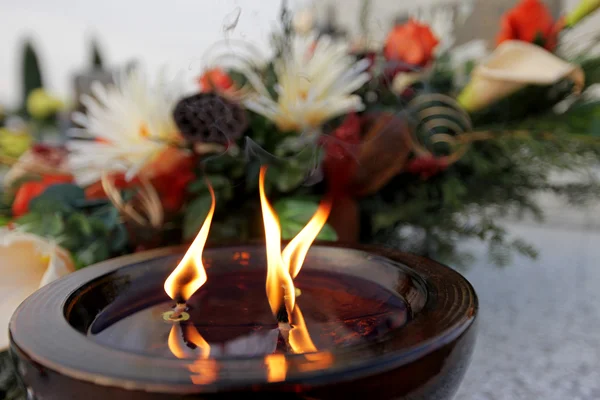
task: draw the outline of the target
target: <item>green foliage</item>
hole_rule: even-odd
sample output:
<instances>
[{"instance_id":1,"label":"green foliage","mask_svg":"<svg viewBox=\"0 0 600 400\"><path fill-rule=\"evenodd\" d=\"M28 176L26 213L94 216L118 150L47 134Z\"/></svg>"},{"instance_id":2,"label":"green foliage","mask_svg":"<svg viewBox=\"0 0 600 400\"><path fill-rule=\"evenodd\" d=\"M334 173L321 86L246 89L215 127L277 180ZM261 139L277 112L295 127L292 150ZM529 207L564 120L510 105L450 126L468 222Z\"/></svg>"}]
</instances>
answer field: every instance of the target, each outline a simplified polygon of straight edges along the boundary
<instances>
[{"instance_id":1,"label":"green foliage","mask_svg":"<svg viewBox=\"0 0 600 400\"><path fill-rule=\"evenodd\" d=\"M307 224L314 214L318 206L318 202L310 199L302 198L283 198L273 205L279 217L282 231L282 237L285 241L291 239L299 233L302 229ZM318 240L331 241L337 240L337 235L334 229L330 225L325 225L317 237Z\"/></svg>"},{"instance_id":2,"label":"green foliage","mask_svg":"<svg viewBox=\"0 0 600 400\"><path fill-rule=\"evenodd\" d=\"M25 110L26 101L30 93L35 89L43 87L43 81L38 59L36 52L31 42L27 41L25 44L23 52L22 71L22 98L23 110Z\"/></svg>"},{"instance_id":3,"label":"green foliage","mask_svg":"<svg viewBox=\"0 0 600 400\"><path fill-rule=\"evenodd\" d=\"M120 221L118 211L110 204L93 207L88 209L83 190L75 185L67 184L57 184L50 187L30 202L30 212L14 221L19 228L42 237L50 238L71 252L75 262L79 268L101 261L124 252L128 244L128 232Z\"/></svg>"},{"instance_id":4,"label":"green foliage","mask_svg":"<svg viewBox=\"0 0 600 400\"><path fill-rule=\"evenodd\" d=\"M570 204L579 205L600 197L600 185L588 171L600 154L600 142L597 119L600 114L600 103L577 102L561 115L551 112L507 123L504 119L494 123L476 126L475 130L489 133L487 140L473 143L469 151L455 164L445 171L427 180L405 173L396 177L377 194L362 200L361 207L371 226L371 231L365 235L367 239L402 247L409 243L408 250L435 257L449 263L467 263L470 256L457 250L457 244L468 239L477 239L488 243L490 261L498 265L506 265L514 252L530 257L536 257L536 251L524 239L511 237L502 226L502 218L512 214L522 219L525 215L540 221L544 217L535 197L541 192L554 193ZM554 182L550 174L561 171L578 171L582 179L575 183ZM400 227L412 227L423 233L421 238L413 243L404 236L401 241L396 233Z\"/></svg>"},{"instance_id":5,"label":"green foliage","mask_svg":"<svg viewBox=\"0 0 600 400\"><path fill-rule=\"evenodd\" d=\"M530 85L478 112L471 115L473 122L477 125L481 125L492 122L499 122L507 123L537 116L547 112L555 105L562 100L573 93L573 82L567 78L552 85L546 86L542 86Z\"/></svg>"},{"instance_id":6,"label":"green foliage","mask_svg":"<svg viewBox=\"0 0 600 400\"><path fill-rule=\"evenodd\" d=\"M585 87L587 88L592 85L600 83L600 57L593 58L587 58L581 61L580 65L585 75Z\"/></svg>"},{"instance_id":7,"label":"green foliage","mask_svg":"<svg viewBox=\"0 0 600 400\"><path fill-rule=\"evenodd\" d=\"M34 212L43 213L69 212L75 210L77 205L85 201L85 193L83 189L78 186L71 184L57 184L49 187L39 196L32 200L29 205L30 210Z\"/></svg>"},{"instance_id":8,"label":"green foliage","mask_svg":"<svg viewBox=\"0 0 600 400\"><path fill-rule=\"evenodd\" d=\"M183 226L183 236L184 240L192 240L197 234L206 218L212 202L210 194L209 193L200 196L190 203L186 208Z\"/></svg>"}]
</instances>

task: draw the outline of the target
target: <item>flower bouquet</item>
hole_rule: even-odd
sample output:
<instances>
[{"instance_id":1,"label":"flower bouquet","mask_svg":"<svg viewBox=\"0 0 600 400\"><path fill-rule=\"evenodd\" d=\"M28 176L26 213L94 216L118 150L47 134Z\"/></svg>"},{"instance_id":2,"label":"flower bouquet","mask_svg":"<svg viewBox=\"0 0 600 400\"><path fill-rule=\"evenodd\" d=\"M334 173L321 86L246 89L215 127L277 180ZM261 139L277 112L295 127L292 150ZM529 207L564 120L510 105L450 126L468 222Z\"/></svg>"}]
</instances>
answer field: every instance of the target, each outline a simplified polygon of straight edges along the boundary
<instances>
[{"instance_id":1,"label":"flower bouquet","mask_svg":"<svg viewBox=\"0 0 600 400\"><path fill-rule=\"evenodd\" d=\"M96 82L80 100L84 110L71 113L74 126L64 147L35 142L29 150L16 154L4 181L1 208L3 250L14 256L17 244L36 247L41 253L21 262L44 277L26 287L31 291L51 278L121 254L189 241L196 235L211 206L208 181L216 191L217 205L209 241L242 241L262 237L257 179L261 166L268 165L267 190L281 221L283 239L292 238L310 219L324 195L332 200L328 223L319 236L321 240L377 242L428 255L456 265L468 259L456 244L471 237L487 242L494 263L508 263L511 250L535 257L535 250L522 238L510 238L500 222L508 212L543 217L534 197L541 191L551 191L577 202L599 192L595 181L562 184L552 181L551 171L569 170L584 173L596 162L600 147L597 116L600 105L590 94L593 84L600 82L600 60L585 49L575 54L561 54L570 29L600 6L600 1L584 0L576 9L555 22L540 0L523 0L503 18L497 49L484 61L456 63L456 55L424 21L413 20L392 27L383 45L366 47L323 34L294 32L291 14L282 12L282 30L273 36L272 54L262 54L253 44L231 40L216 44L206 55L206 66L190 93L179 79L149 78L140 67L118 75L110 86ZM4 281L17 284L20 274L6 270ZM31 111L35 111L44 95L31 93Z\"/></svg>"},{"instance_id":2,"label":"flower bouquet","mask_svg":"<svg viewBox=\"0 0 600 400\"><path fill-rule=\"evenodd\" d=\"M549 190L577 199L598 189L594 182L560 185L550 181L550 170L577 169L583 172L598 148L592 129L597 104L586 95L598 72L598 58L563 58L553 51L561 47L561 32L570 29L599 6L598 1L583 1L577 9L555 22L539 0L524 0L504 17L497 49L471 71L467 85L463 85L465 68L456 68L450 47L442 44L443 52L436 51L441 41L425 23L415 20L392 27L383 45L373 50L325 35L295 33L290 13L282 13L282 31L273 36L273 55L265 55L249 43L228 40L209 49L195 91L186 92L180 80L161 77L152 82L140 68L119 75L113 85L92 84L91 94L81 96L85 112L73 112L75 126L65 148L38 144L21 157L5 178L3 219L10 228L53 239L70 253L79 268L124 253L192 239L211 205L205 178L215 187L218 199L212 241L245 240L260 236L257 178L260 165L269 164L268 189L282 221L284 239L292 237L309 219L323 194L331 195L333 202L329 223L320 238L326 240L381 242L454 262L462 260L454 245L464 238L478 238L489 243L494 262L506 262L510 248L532 256L536 253L523 239L509 238L497 219L510 211L542 216L534 197L540 191Z\"/></svg>"}]
</instances>

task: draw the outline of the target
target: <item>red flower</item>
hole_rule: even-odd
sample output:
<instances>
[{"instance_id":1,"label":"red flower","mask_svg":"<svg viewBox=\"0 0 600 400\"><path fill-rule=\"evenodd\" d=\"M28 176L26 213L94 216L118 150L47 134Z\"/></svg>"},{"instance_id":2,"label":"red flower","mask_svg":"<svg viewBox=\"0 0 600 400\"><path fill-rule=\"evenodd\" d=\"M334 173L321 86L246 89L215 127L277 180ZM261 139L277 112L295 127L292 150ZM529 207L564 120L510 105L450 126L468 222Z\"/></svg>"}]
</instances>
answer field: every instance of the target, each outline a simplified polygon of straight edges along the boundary
<instances>
[{"instance_id":1,"label":"red flower","mask_svg":"<svg viewBox=\"0 0 600 400\"><path fill-rule=\"evenodd\" d=\"M421 178L425 180L430 178L438 174L448 168L448 164L446 158L437 158L433 156L427 155L429 156L423 156L417 157L409 161L407 168L408 172L414 175L420 175Z\"/></svg>"},{"instance_id":2,"label":"red flower","mask_svg":"<svg viewBox=\"0 0 600 400\"><path fill-rule=\"evenodd\" d=\"M497 37L497 44L510 40L517 40L539 44L551 51L554 50L557 44L557 37L561 27L560 23L555 25L552 15L546 5L538 0L521 0L521 2L503 16L501 23L501 29Z\"/></svg>"},{"instance_id":3,"label":"red flower","mask_svg":"<svg viewBox=\"0 0 600 400\"><path fill-rule=\"evenodd\" d=\"M226 72L220 68L214 68L206 71L198 80L202 92L212 92L214 89L218 92L224 92L229 90L233 88L234 83L230 76Z\"/></svg>"},{"instance_id":4,"label":"red flower","mask_svg":"<svg viewBox=\"0 0 600 400\"><path fill-rule=\"evenodd\" d=\"M321 139L325 150L325 154L323 166L328 178L329 184L333 191L337 191L344 190L354 176L358 166L357 157L358 147L360 143L361 121L360 117L354 113L347 115L339 127L335 129L331 136L326 136Z\"/></svg>"},{"instance_id":5,"label":"red flower","mask_svg":"<svg viewBox=\"0 0 600 400\"><path fill-rule=\"evenodd\" d=\"M195 175L193 171L195 163L192 157L178 149L173 148L169 148L156 157L157 158L144 168L143 172L158 193L160 197L163 207L166 212L176 212L183 206L187 192L187 186L195 179ZM140 184L139 178L135 178L130 181L125 181L124 174L121 173L112 175L115 187L122 189L136 186ZM93 199L105 198L106 196L100 181L86 188L86 198Z\"/></svg>"},{"instance_id":6,"label":"red flower","mask_svg":"<svg viewBox=\"0 0 600 400\"><path fill-rule=\"evenodd\" d=\"M435 49L439 42L429 27L412 20L404 24L395 26L388 35L385 43L384 52L385 57L391 61L397 61L416 66L425 66L430 63L433 58Z\"/></svg>"},{"instance_id":7,"label":"red flower","mask_svg":"<svg viewBox=\"0 0 600 400\"><path fill-rule=\"evenodd\" d=\"M49 187L56 184L65 183L71 183L73 180L72 176L68 175L44 175L40 181L31 181L23 183L17 190L12 207L12 212L14 217L18 217L26 214L29 210L29 205L32 200L40 195Z\"/></svg>"},{"instance_id":8,"label":"red flower","mask_svg":"<svg viewBox=\"0 0 600 400\"><path fill-rule=\"evenodd\" d=\"M66 162L68 151L63 147L56 147L50 146L43 144L36 144L32 146L31 151L38 161L50 167L58 168L63 166Z\"/></svg>"}]
</instances>

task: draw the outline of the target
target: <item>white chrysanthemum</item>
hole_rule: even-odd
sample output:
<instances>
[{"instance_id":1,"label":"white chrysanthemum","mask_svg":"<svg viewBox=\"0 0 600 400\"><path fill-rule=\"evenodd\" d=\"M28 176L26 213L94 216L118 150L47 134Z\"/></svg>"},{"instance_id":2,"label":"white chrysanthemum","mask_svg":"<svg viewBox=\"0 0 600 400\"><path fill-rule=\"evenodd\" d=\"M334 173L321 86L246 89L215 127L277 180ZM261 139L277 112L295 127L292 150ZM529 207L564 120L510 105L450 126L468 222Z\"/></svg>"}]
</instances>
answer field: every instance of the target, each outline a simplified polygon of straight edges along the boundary
<instances>
[{"instance_id":1,"label":"white chrysanthemum","mask_svg":"<svg viewBox=\"0 0 600 400\"><path fill-rule=\"evenodd\" d=\"M99 180L103 172L126 172L126 178L131 179L151 160L168 146L181 140L179 133L172 116L172 112L183 91L183 87L178 80L167 81L162 73L153 85L148 80L142 70L136 69L118 76L115 85L104 86L97 82L91 86L94 97L83 95L81 101L86 106L87 114L76 113L74 120L84 128L78 131L78 135L81 140L75 139L69 141L69 166L73 173L78 184L86 186Z\"/></svg>"},{"instance_id":2,"label":"white chrysanthemum","mask_svg":"<svg viewBox=\"0 0 600 400\"><path fill-rule=\"evenodd\" d=\"M314 36L307 37L294 37L288 53L275 61L276 87L277 97L271 95L261 80L253 71L246 69L242 71L249 80L254 92L243 100L245 107L275 122L281 131L313 131L318 129L322 124L331 119L355 111L361 111L364 107L360 96L352 94L369 80L369 74L365 72L370 64L368 60L357 61L350 54L348 44L334 41L326 36L316 40Z\"/></svg>"}]
</instances>

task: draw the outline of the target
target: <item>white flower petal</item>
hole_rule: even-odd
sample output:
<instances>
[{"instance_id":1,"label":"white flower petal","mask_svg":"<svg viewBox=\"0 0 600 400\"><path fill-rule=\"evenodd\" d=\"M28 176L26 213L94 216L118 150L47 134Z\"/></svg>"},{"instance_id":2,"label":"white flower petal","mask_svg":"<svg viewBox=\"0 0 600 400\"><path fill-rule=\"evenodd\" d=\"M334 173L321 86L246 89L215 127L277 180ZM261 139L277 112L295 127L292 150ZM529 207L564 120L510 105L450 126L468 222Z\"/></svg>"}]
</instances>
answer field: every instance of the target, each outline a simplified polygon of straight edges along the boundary
<instances>
[{"instance_id":1,"label":"white flower petal","mask_svg":"<svg viewBox=\"0 0 600 400\"><path fill-rule=\"evenodd\" d=\"M313 36L293 38L291 50L275 62L274 70L277 78L276 89L278 96L276 101L263 87L262 80L254 72L247 69L240 70L256 89L256 93L243 101L247 108L272 120L279 125L280 129L297 129L301 131L314 131L331 118L364 108L360 97L352 94L366 83L370 78L366 71L370 63L367 59L356 62L349 54L348 44L335 41L327 36L317 39ZM257 79L261 83L252 83Z\"/></svg>"},{"instance_id":2,"label":"white flower petal","mask_svg":"<svg viewBox=\"0 0 600 400\"><path fill-rule=\"evenodd\" d=\"M128 178L133 178L146 164L151 159L169 143L181 140L175 123L172 117L172 112L178 100L182 97L184 86L180 75L174 80L168 80L164 69L153 84L149 82L144 71L137 69L127 72L121 72L115 76L116 85L104 87L100 85L93 85L92 92L96 98L89 96L82 96L81 102L87 107L87 115L75 115L76 122L85 128L85 131L90 138L99 139L94 141L71 139L66 146L70 149L69 164L73 171L77 184L88 185L98 180L103 172L119 172L128 171ZM81 130L71 132L79 138L84 137Z\"/></svg>"},{"instance_id":3,"label":"white flower petal","mask_svg":"<svg viewBox=\"0 0 600 400\"><path fill-rule=\"evenodd\" d=\"M0 266L0 272L2 276L0 283L0 352L8 347L8 323L13 313L20 303L37 289L55 279L76 270L68 252L52 242L34 235L4 229L0 229L0 258L2 262Z\"/></svg>"}]
</instances>

